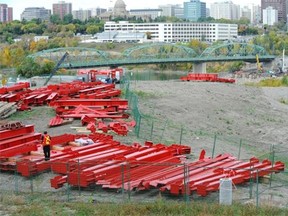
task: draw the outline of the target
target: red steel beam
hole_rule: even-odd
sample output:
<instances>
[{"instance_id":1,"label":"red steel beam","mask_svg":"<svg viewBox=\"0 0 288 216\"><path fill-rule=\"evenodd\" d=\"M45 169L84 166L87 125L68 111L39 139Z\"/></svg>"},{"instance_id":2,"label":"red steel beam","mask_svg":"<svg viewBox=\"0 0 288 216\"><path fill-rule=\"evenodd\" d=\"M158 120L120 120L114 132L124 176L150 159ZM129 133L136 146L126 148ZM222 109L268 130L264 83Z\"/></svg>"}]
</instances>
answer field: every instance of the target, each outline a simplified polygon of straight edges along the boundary
<instances>
[{"instance_id":1,"label":"red steel beam","mask_svg":"<svg viewBox=\"0 0 288 216\"><path fill-rule=\"evenodd\" d=\"M89 88L81 90L79 90L80 95L82 93L89 93L101 90L113 89L115 88L115 84L104 84L106 85L102 85L95 87Z\"/></svg>"},{"instance_id":2,"label":"red steel beam","mask_svg":"<svg viewBox=\"0 0 288 216\"><path fill-rule=\"evenodd\" d=\"M119 99L74 99L72 100L60 100L54 101L50 103L50 106L65 106L63 107L70 106L77 106L81 105L86 106L128 106L128 102L127 100Z\"/></svg>"},{"instance_id":3,"label":"red steel beam","mask_svg":"<svg viewBox=\"0 0 288 216\"><path fill-rule=\"evenodd\" d=\"M17 128L13 130L6 130L0 131L0 141L7 139L10 139L15 137L22 136L26 134L33 133L34 131L34 125L26 125L26 126L19 128Z\"/></svg>"},{"instance_id":4,"label":"red steel beam","mask_svg":"<svg viewBox=\"0 0 288 216\"><path fill-rule=\"evenodd\" d=\"M23 136L17 137L10 139L1 141L0 144L0 150L11 147L19 145L25 143L33 141L38 140L40 141L41 135L41 133L31 133L33 134L28 134Z\"/></svg>"},{"instance_id":5,"label":"red steel beam","mask_svg":"<svg viewBox=\"0 0 288 216\"><path fill-rule=\"evenodd\" d=\"M1 150L0 151L0 158L3 157L7 158L10 157L27 153L33 151L37 151L37 144L39 144L39 142L37 141L32 141L28 143L23 143L23 144L8 148Z\"/></svg>"}]
</instances>

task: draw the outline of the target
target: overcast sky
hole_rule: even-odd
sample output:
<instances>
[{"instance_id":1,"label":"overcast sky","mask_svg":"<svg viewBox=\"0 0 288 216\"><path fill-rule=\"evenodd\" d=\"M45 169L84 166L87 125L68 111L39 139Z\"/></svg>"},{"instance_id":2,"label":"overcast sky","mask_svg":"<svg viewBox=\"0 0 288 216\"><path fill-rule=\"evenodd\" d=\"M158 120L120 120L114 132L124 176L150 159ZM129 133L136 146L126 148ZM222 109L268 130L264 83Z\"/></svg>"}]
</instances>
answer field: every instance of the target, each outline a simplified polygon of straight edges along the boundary
<instances>
[{"instance_id":1,"label":"overcast sky","mask_svg":"<svg viewBox=\"0 0 288 216\"><path fill-rule=\"evenodd\" d=\"M56 0L0 0L0 3L4 4L8 4L9 7L13 7L13 19L20 19L20 15L26 7L44 7L47 9L52 9L52 4L60 1ZM135 0L124 0L127 10L132 9L143 9L154 8L152 9L158 8L158 5L165 4L184 4L182 3L190 0L147 0L143 1ZM101 7L102 8L108 8L114 5L117 0L67 0L64 2L72 3L72 10L85 9ZM241 6L250 4L252 3L256 5L260 5L260 0L231 0L236 4L240 4ZM216 2L222 2L228 0L201 0L206 3L209 8L210 4Z\"/></svg>"}]
</instances>

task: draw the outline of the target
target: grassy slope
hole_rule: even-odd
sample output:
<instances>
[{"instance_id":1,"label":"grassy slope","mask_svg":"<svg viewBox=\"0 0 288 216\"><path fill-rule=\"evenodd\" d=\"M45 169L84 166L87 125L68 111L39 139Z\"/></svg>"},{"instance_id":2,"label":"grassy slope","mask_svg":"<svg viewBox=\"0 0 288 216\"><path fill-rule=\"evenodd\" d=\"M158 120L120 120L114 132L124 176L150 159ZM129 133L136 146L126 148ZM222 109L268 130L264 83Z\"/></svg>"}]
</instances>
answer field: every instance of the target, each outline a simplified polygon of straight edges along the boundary
<instances>
[{"instance_id":1,"label":"grassy slope","mask_svg":"<svg viewBox=\"0 0 288 216\"><path fill-rule=\"evenodd\" d=\"M183 202L172 202L164 201L161 199L153 203L125 203L121 204L101 203L70 203L47 200L42 196L37 197L37 199L29 199L20 195L15 197L14 195L2 198L2 208L5 213L20 216L25 215L29 216L54 215L95 215L159 215L204 215L223 216L240 215L244 216L257 215L288 215L288 209L283 209L268 207L257 208L252 205L243 205L235 204L231 206L222 206L215 204L191 202L190 204L186 204Z\"/></svg>"}]
</instances>

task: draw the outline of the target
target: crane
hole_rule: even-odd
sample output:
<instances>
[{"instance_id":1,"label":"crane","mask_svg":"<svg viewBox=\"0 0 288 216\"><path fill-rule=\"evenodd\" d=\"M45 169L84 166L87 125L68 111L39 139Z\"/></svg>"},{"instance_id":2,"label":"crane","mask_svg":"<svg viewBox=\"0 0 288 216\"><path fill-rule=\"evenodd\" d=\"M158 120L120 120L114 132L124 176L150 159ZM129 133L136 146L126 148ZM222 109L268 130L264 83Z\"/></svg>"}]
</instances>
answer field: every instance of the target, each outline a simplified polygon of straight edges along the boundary
<instances>
[{"instance_id":1,"label":"crane","mask_svg":"<svg viewBox=\"0 0 288 216\"><path fill-rule=\"evenodd\" d=\"M260 63L258 54L256 54L257 67L258 73L262 73L263 71L262 65Z\"/></svg>"},{"instance_id":2,"label":"crane","mask_svg":"<svg viewBox=\"0 0 288 216\"><path fill-rule=\"evenodd\" d=\"M49 76L43 85L46 86L44 85L48 85L47 84L59 68L61 64L62 64L65 59L69 54L67 51L61 58L57 64L51 72Z\"/></svg>"}]
</instances>

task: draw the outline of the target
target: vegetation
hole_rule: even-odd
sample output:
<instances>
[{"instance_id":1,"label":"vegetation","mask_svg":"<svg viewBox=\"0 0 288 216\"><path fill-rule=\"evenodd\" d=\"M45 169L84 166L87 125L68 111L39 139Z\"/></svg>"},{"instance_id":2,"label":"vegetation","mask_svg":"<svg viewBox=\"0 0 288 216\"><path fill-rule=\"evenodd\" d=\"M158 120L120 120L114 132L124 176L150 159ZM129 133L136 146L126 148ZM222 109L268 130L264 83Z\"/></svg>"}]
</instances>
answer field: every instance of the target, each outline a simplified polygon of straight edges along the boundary
<instances>
[{"instance_id":1,"label":"vegetation","mask_svg":"<svg viewBox=\"0 0 288 216\"><path fill-rule=\"evenodd\" d=\"M288 213L287 209L283 209L266 206L258 208L252 205L247 205L235 204L231 206L225 206L216 204L199 202L194 202L187 204L183 202L164 201L160 198L152 203L135 203L131 202L127 203L85 203L73 202L73 203L53 201L45 199L45 196L39 194L39 197L32 199L19 195L18 196L12 195L8 195L2 198L2 203L6 206L4 210L9 211L9 215L27 216L40 215L80 215L84 216L93 215L160 215L209 215L220 216L241 215L245 216L252 215L266 216L275 215L285 215Z\"/></svg>"},{"instance_id":2,"label":"vegetation","mask_svg":"<svg viewBox=\"0 0 288 216\"><path fill-rule=\"evenodd\" d=\"M287 75L280 78L270 78L262 80L257 83L247 83L246 85L252 86L263 87L288 87L288 77Z\"/></svg>"},{"instance_id":3,"label":"vegetation","mask_svg":"<svg viewBox=\"0 0 288 216\"><path fill-rule=\"evenodd\" d=\"M64 47L74 47L79 45L79 38L74 36L81 34L95 34L103 31L104 26L104 22L97 18L93 18L83 21L76 19L70 14L65 16L62 21L58 15L52 15L49 21L43 21L39 19L28 21L24 20L20 21L15 20L9 23L0 23L0 68L17 68L17 73L23 76L30 77L36 75L44 74L51 69L53 64L50 62L39 62L25 59L29 55L43 50ZM285 30L286 26L280 23L272 27L267 26L263 29L249 26L249 20L244 18L236 21L232 20L222 19L216 20L211 17L206 18L201 18L197 21L202 22L233 23L238 25L238 31L239 35L255 35L250 43L264 47L270 54L280 55L284 49L288 46L288 35L284 32L278 30ZM207 72L233 72L241 69L243 62L234 62L232 63L209 63L207 67ZM189 21L172 17L158 17L153 20L145 20L134 17L129 17L128 21L133 22L189 22ZM193 40L184 45L193 48L198 55L203 52L208 46L203 37L203 41ZM175 69L189 70L193 67L191 63L185 64L159 64L157 69L168 69L177 70ZM33 38L35 36L44 35L50 38L47 40L42 39L36 42ZM116 49L118 45L108 43L104 48L108 50ZM119 17L112 20L117 22L124 19ZM151 38L151 33L147 31L147 36ZM288 48L285 52L288 53Z\"/></svg>"},{"instance_id":4,"label":"vegetation","mask_svg":"<svg viewBox=\"0 0 288 216\"><path fill-rule=\"evenodd\" d=\"M282 98L280 99L280 103L288 105L288 99Z\"/></svg>"}]
</instances>

